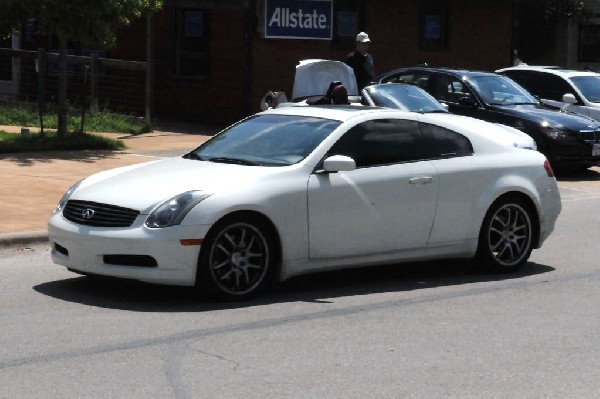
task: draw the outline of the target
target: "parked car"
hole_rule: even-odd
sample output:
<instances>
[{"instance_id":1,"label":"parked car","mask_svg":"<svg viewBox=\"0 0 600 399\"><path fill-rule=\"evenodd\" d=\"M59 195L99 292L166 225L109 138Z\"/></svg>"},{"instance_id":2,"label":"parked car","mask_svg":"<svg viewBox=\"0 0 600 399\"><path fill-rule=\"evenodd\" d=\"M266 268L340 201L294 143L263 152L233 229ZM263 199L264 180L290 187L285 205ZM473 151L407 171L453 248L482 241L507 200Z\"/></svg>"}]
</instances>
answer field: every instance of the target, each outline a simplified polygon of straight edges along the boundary
<instances>
[{"instance_id":1,"label":"parked car","mask_svg":"<svg viewBox=\"0 0 600 399\"><path fill-rule=\"evenodd\" d=\"M317 59L307 59L299 62L295 70L292 92L290 97L283 91L275 89L267 92L260 101L260 107L263 111L269 108L275 108L281 105L291 106L292 105L307 105L320 99L325 95L333 82L337 82L344 85L348 96L349 102L359 104L361 103L362 99L359 92L354 73L352 68L340 61Z\"/></svg>"},{"instance_id":2,"label":"parked car","mask_svg":"<svg viewBox=\"0 0 600 399\"><path fill-rule=\"evenodd\" d=\"M362 106L307 106L299 107L280 107L256 114L226 129L185 155L101 172L84 179L67 191L48 221L53 261L77 273L111 276L157 283L198 287L201 291L228 298L247 298L268 286L272 282L315 271L442 258L473 258L482 269L505 272L514 271L525 264L533 249L539 248L551 233L562 206L557 184L547 159L538 152L513 146L514 137L498 126L473 119L442 113L418 113Z\"/></svg>"},{"instance_id":3,"label":"parked car","mask_svg":"<svg viewBox=\"0 0 600 399\"><path fill-rule=\"evenodd\" d=\"M413 84L422 88L442 103L447 105L450 112L473 117L491 122L503 124L525 132L536 141L538 150L546 155L554 167L587 167L600 164L600 123L588 117L552 111L542 106L537 99L517 83L507 77L493 73L425 67L400 68L377 77L377 83L398 82Z\"/></svg>"},{"instance_id":4,"label":"parked car","mask_svg":"<svg viewBox=\"0 0 600 399\"><path fill-rule=\"evenodd\" d=\"M566 111L588 116L596 120L600 120L600 74L595 72L570 70L553 67L525 66L514 67L501 69L496 72L509 77L524 87L531 93L539 97L544 104Z\"/></svg>"}]
</instances>

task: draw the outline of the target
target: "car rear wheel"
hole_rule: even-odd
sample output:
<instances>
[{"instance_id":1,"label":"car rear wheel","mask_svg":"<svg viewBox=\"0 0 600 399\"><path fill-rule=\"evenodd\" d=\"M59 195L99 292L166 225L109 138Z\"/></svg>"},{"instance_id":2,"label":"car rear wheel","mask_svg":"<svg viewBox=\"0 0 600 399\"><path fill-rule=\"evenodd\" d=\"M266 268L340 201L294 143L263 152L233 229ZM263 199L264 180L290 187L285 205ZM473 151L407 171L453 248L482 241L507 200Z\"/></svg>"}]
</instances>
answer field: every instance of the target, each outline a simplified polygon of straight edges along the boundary
<instances>
[{"instance_id":1,"label":"car rear wheel","mask_svg":"<svg viewBox=\"0 0 600 399\"><path fill-rule=\"evenodd\" d=\"M201 250L196 281L197 288L204 292L223 299L247 299L262 290L270 281L276 259L275 252L275 243L272 232L259 218L251 217L227 218L214 225L205 239Z\"/></svg>"},{"instance_id":2,"label":"car rear wheel","mask_svg":"<svg viewBox=\"0 0 600 399\"><path fill-rule=\"evenodd\" d=\"M511 196L497 201L491 206L486 215L480 232L478 248L475 260L483 269L496 272L509 272L517 270L527 262L533 248L535 228L533 222L535 218L530 206L518 197Z\"/></svg>"}]
</instances>

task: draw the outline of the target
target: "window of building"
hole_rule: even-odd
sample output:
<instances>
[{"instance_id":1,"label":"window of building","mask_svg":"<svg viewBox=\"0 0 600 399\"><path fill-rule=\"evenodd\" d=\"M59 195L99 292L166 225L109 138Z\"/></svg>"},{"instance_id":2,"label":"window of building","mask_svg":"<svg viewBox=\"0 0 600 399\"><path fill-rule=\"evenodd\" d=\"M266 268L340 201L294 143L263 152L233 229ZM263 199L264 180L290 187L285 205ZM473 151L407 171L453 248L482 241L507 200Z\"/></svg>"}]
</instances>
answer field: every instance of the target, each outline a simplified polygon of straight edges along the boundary
<instances>
[{"instance_id":1,"label":"window of building","mask_svg":"<svg viewBox=\"0 0 600 399\"><path fill-rule=\"evenodd\" d=\"M448 25L449 3L440 1L423 2L420 6L419 15L419 49L426 51L436 51L447 50L449 42L448 37Z\"/></svg>"},{"instance_id":2,"label":"window of building","mask_svg":"<svg viewBox=\"0 0 600 399\"><path fill-rule=\"evenodd\" d=\"M578 61L583 62L600 62L600 24L590 24L581 26L579 34L579 42Z\"/></svg>"},{"instance_id":3,"label":"window of building","mask_svg":"<svg viewBox=\"0 0 600 399\"><path fill-rule=\"evenodd\" d=\"M338 0L334 2L334 27L333 32L332 47L338 49L354 49L354 45L356 36L360 31L364 30L362 17L363 13L362 9L363 7L363 0Z\"/></svg>"},{"instance_id":4,"label":"window of building","mask_svg":"<svg viewBox=\"0 0 600 399\"><path fill-rule=\"evenodd\" d=\"M209 77L211 69L210 48L210 17L208 11L193 9L174 9L175 29L175 59L174 72L176 76L183 77L193 77L200 78Z\"/></svg>"}]
</instances>

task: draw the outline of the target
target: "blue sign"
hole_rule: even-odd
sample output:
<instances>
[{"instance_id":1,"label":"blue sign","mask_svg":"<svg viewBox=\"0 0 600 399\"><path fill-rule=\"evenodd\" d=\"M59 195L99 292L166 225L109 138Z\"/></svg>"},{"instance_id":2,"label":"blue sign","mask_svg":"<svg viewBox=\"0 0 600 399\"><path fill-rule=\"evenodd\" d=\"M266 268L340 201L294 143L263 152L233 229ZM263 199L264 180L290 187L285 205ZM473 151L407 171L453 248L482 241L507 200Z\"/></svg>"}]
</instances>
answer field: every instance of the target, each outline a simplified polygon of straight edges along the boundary
<instances>
[{"instance_id":1,"label":"blue sign","mask_svg":"<svg viewBox=\"0 0 600 399\"><path fill-rule=\"evenodd\" d=\"M264 30L266 38L307 39L332 40L332 27L333 5L332 0L265 0L265 5Z\"/></svg>"}]
</instances>

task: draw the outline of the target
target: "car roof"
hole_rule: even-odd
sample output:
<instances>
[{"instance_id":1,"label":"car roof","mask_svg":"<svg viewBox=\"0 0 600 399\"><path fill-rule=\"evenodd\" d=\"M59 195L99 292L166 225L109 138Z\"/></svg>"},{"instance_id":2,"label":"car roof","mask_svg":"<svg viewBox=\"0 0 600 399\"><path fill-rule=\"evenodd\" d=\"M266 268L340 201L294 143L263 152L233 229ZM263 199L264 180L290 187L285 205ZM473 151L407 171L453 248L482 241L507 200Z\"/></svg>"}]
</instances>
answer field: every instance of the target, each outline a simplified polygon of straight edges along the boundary
<instances>
[{"instance_id":1,"label":"car roof","mask_svg":"<svg viewBox=\"0 0 600 399\"><path fill-rule=\"evenodd\" d=\"M388 117L399 118L437 125L453 130L466 136L480 149L484 146L488 147L492 143L503 146L516 147L518 142L529 136L515 129L510 131L496 124L465 116L448 113L427 113L423 114L382 107L343 105L309 105L311 106L283 107L266 110L256 115L281 115L302 116L329 119L344 122L360 116L360 121L378 117L384 118Z\"/></svg>"},{"instance_id":2,"label":"car roof","mask_svg":"<svg viewBox=\"0 0 600 399\"><path fill-rule=\"evenodd\" d=\"M468 78L482 76L497 76L497 74L493 72L461 69L450 68L446 67L426 67L416 66L414 67L409 67L401 68L382 74L378 79L382 78L389 75L401 72L410 71L416 71L431 72L433 73L438 72L450 74L459 77L466 77Z\"/></svg>"},{"instance_id":3,"label":"car roof","mask_svg":"<svg viewBox=\"0 0 600 399\"><path fill-rule=\"evenodd\" d=\"M411 112L404 111L388 108L357 105L309 105L305 106L297 106L279 107L261 112L259 115L265 114L292 115L314 117L335 120L343 122L355 117L363 115L388 114L395 114L405 116L411 115ZM408 118L414 120L414 116Z\"/></svg>"},{"instance_id":4,"label":"car roof","mask_svg":"<svg viewBox=\"0 0 600 399\"><path fill-rule=\"evenodd\" d=\"M515 71L541 71L566 78L578 76L600 76L600 74L592 71L585 71L570 69L563 68L556 66L538 66L524 65L522 66L518 66L507 68L500 69L496 72Z\"/></svg>"}]
</instances>

